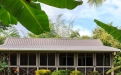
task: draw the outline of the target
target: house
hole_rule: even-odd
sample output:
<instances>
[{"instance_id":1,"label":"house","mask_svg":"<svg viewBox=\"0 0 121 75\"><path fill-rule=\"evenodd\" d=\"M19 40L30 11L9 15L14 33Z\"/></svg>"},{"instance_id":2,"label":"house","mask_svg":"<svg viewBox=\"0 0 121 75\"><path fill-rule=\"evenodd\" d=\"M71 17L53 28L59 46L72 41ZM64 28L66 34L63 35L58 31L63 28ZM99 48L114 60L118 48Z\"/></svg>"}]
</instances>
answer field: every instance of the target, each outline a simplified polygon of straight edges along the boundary
<instances>
[{"instance_id":1,"label":"house","mask_svg":"<svg viewBox=\"0 0 121 75\"><path fill-rule=\"evenodd\" d=\"M55 70L67 69L72 70L79 70L86 74L89 71L94 71L98 70L101 75L105 75L106 71L113 67L113 61L114 53L121 50L118 49L106 46L105 47L99 39L70 39L46 38L8 38L3 45L0 46L0 56L3 57L7 57L6 60L7 61L9 65L9 69L16 68L14 67L18 68L19 72L19 75L34 75L36 69L48 69L52 71ZM114 75L112 71L112 73L108 75Z\"/></svg>"}]
</instances>

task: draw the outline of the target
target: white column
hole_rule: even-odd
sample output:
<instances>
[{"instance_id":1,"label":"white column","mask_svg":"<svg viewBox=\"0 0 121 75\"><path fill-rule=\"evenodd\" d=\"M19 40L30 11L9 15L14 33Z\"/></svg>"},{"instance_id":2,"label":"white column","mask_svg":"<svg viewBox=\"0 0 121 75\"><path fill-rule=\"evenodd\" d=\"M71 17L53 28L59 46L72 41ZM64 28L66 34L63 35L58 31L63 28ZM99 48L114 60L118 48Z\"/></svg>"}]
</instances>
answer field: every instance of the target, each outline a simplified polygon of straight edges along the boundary
<instances>
[{"instance_id":1,"label":"white column","mask_svg":"<svg viewBox=\"0 0 121 75\"><path fill-rule=\"evenodd\" d=\"M93 53L93 63L94 71L96 71L96 53Z\"/></svg>"},{"instance_id":2,"label":"white column","mask_svg":"<svg viewBox=\"0 0 121 75\"><path fill-rule=\"evenodd\" d=\"M17 68L19 72L20 62L20 52L18 52L17 55Z\"/></svg>"},{"instance_id":3,"label":"white column","mask_svg":"<svg viewBox=\"0 0 121 75\"><path fill-rule=\"evenodd\" d=\"M36 62L37 70L39 70L39 64L40 60L39 56L39 52L37 52L36 55Z\"/></svg>"},{"instance_id":4,"label":"white column","mask_svg":"<svg viewBox=\"0 0 121 75\"><path fill-rule=\"evenodd\" d=\"M114 59L113 61L114 57L113 53L110 54L111 58L110 56L111 60L110 59L111 63L111 68L115 67L114 66ZM110 73L112 74L110 75L114 75L114 71Z\"/></svg>"},{"instance_id":5,"label":"white column","mask_svg":"<svg viewBox=\"0 0 121 75\"><path fill-rule=\"evenodd\" d=\"M76 71L77 69L77 60L78 62L77 56L77 52L75 52L74 55L74 65Z\"/></svg>"},{"instance_id":6,"label":"white column","mask_svg":"<svg viewBox=\"0 0 121 75\"><path fill-rule=\"evenodd\" d=\"M58 70L59 64L59 54L60 53L56 52L55 57L55 62L56 70Z\"/></svg>"}]
</instances>

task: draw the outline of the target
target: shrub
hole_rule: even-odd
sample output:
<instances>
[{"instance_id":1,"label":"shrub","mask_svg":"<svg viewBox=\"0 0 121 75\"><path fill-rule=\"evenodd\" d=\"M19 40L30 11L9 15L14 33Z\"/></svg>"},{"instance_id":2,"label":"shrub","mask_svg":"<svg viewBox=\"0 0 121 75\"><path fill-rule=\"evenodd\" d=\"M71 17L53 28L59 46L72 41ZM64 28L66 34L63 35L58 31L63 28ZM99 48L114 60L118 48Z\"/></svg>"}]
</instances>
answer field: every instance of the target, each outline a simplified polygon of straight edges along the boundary
<instances>
[{"instance_id":1,"label":"shrub","mask_svg":"<svg viewBox=\"0 0 121 75\"><path fill-rule=\"evenodd\" d=\"M98 71L90 71L86 74L89 75L100 75Z\"/></svg>"},{"instance_id":2,"label":"shrub","mask_svg":"<svg viewBox=\"0 0 121 75\"><path fill-rule=\"evenodd\" d=\"M54 70L52 73L52 75L69 75L70 71L68 70Z\"/></svg>"},{"instance_id":3,"label":"shrub","mask_svg":"<svg viewBox=\"0 0 121 75\"><path fill-rule=\"evenodd\" d=\"M35 71L36 75L51 75L51 71L50 70L42 69L41 70L37 70Z\"/></svg>"},{"instance_id":4,"label":"shrub","mask_svg":"<svg viewBox=\"0 0 121 75\"><path fill-rule=\"evenodd\" d=\"M115 74L117 75L121 75L121 72L117 73Z\"/></svg>"},{"instance_id":5,"label":"shrub","mask_svg":"<svg viewBox=\"0 0 121 75\"><path fill-rule=\"evenodd\" d=\"M71 70L70 75L85 75L80 71L74 70L76 71L72 71Z\"/></svg>"}]
</instances>

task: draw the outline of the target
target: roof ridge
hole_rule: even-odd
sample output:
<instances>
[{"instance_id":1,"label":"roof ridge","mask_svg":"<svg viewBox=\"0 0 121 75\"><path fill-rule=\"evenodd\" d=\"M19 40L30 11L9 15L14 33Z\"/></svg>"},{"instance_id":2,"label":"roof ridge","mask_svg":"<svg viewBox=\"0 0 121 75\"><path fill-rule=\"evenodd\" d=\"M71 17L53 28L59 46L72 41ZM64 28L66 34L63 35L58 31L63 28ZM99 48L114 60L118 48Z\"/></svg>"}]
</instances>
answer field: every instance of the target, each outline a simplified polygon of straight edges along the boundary
<instances>
[{"instance_id":1,"label":"roof ridge","mask_svg":"<svg viewBox=\"0 0 121 75\"><path fill-rule=\"evenodd\" d=\"M9 39L63 39L76 40L99 40L101 39L97 39L89 38L91 39L86 39L74 38L6 38Z\"/></svg>"}]
</instances>

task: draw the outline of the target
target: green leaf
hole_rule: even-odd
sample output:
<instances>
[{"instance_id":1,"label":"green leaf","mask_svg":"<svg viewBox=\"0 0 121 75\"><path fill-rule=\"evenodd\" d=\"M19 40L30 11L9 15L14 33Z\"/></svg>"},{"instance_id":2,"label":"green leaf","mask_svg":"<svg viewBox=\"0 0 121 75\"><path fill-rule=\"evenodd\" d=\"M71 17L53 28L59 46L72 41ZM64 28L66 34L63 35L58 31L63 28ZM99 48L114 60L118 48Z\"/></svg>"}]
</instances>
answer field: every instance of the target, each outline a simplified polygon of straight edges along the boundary
<instances>
[{"instance_id":1,"label":"green leaf","mask_svg":"<svg viewBox=\"0 0 121 75\"><path fill-rule=\"evenodd\" d=\"M19 22L30 31L33 32L33 33L39 35L37 34L41 34L41 33L50 31L49 27L49 23L48 18L45 12L41 10L37 10L39 9L33 7L29 5L30 4L25 1L27 0L7 0L3 1L5 0L0 0L0 4L11 14L15 17L16 17Z\"/></svg>"},{"instance_id":2,"label":"green leaf","mask_svg":"<svg viewBox=\"0 0 121 75\"><path fill-rule=\"evenodd\" d=\"M121 66L116 66L116 67L109 69L106 73L107 75L113 71L117 70L117 69L121 68Z\"/></svg>"},{"instance_id":3,"label":"green leaf","mask_svg":"<svg viewBox=\"0 0 121 75\"><path fill-rule=\"evenodd\" d=\"M83 2L80 0L81 1L69 0L38 0L39 2L52 6L59 8L62 8L73 9L79 5L81 5Z\"/></svg>"},{"instance_id":4,"label":"green leaf","mask_svg":"<svg viewBox=\"0 0 121 75\"><path fill-rule=\"evenodd\" d=\"M97 25L101 27L111 35L115 38L113 39L117 39L121 44L121 30L117 29L117 28L104 23L100 21L95 19L94 21Z\"/></svg>"},{"instance_id":5,"label":"green leaf","mask_svg":"<svg viewBox=\"0 0 121 75\"><path fill-rule=\"evenodd\" d=\"M34 8L41 10L40 3L29 2L31 3L28 4Z\"/></svg>"},{"instance_id":6,"label":"green leaf","mask_svg":"<svg viewBox=\"0 0 121 75\"><path fill-rule=\"evenodd\" d=\"M17 24L17 19L14 17L2 7L0 7L0 19L3 25L9 26L7 25L11 24Z\"/></svg>"}]
</instances>

